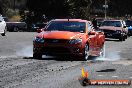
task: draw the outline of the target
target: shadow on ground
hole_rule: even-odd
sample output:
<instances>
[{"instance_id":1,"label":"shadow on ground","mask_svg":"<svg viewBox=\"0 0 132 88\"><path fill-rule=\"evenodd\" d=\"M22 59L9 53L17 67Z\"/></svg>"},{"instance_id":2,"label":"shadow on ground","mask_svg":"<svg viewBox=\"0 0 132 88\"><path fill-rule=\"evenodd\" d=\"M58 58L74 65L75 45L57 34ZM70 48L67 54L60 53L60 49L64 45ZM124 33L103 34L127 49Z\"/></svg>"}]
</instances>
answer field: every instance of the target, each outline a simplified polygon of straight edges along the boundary
<instances>
[{"instance_id":1,"label":"shadow on ground","mask_svg":"<svg viewBox=\"0 0 132 88\"><path fill-rule=\"evenodd\" d=\"M117 70L115 69L103 69L105 70L95 71L98 72L113 72Z\"/></svg>"},{"instance_id":2,"label":"shadow on ground","mask_svg":"<svg viewBox=\"0 0 132 88\"><path fill-rule=\"evenodd\" d=\"M114 39L106 38L105 41L111 41L120 42L122 42L118 40L120 39Z\"/></svg>"},{"instance_id":3,"label":"shadow on ground","mask_svg":"<svg viewBox=\"0 0 132 88\"><path fill-rule=\"evenodd\" d=\"M43 60L50 60L63 61L86 61L84 60L80 57L71 57L73 58L69 57L60 56L62 57L53 56L55 57L51 56L45 56L41 58L39 58L27 57L23 57L23 59L30 59ZM90 56L88 60L88 61L92 61L90 60L94 61L92 62L96 61L96 57L94 57Z\"/></svg>"}]
</instances>

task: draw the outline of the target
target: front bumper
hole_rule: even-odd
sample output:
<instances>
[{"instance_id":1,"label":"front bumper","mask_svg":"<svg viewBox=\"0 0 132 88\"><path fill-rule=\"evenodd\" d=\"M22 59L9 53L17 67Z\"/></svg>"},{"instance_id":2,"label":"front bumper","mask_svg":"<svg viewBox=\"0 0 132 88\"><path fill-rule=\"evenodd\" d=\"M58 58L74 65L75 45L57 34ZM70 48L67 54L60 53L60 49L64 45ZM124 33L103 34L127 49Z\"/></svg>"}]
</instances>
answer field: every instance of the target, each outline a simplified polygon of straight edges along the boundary
<instances>
[{"instance_id":1,"label":"front bumper","mask_svg":"<svg viewBox=\"0 0 132 88\"><path fill-rule=\"evenodd\" d=\"M113 38L118 39L124 34L120 33L116 32L117 31L109 30L103 30L104 34L106 38Z\"/></svg>"},{"instance_id":2,"label":"front bumper","mask_svg":"<svg viewBox=\"0 0 132 88\"><path fill-rule=\"evenodd\" d=\"M83 51L84 51L82 47L82 44L81 43L79 44L72 45L74 44L70 45L72 44L45 44L47 43L42 44L38 43L34 43L33 53L40 53L44 55L58 55L62 56L67 55L75 55L82 56L83 55Z\"/></svg>"}]
</instances>

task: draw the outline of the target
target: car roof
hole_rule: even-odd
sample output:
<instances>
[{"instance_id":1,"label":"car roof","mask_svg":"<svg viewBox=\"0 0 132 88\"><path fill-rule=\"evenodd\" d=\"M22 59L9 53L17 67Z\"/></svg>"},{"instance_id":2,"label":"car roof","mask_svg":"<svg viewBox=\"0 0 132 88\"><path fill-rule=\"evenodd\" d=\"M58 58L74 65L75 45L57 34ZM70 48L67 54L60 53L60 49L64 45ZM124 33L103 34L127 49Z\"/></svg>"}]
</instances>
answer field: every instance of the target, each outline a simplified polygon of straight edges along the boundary
<instances>
[{"instance_id":1,"label":"car roof","mask_svg":"<svg viewBox=\"0 0 132 88\"><path fill-rule=\"evenodd\" d=\"M122 20L103 20L106 21L124 21Z\"/></svg>"},{"instance_id":2,"label":"car roof","mask_svg":"<svg viewBox=\"0 0 132 88\"><path fill-rule=\"evenodd\" d=\"M77 19L55 19L51 21L69 21L82 22L89 22L87 20Z\"/></svg>"}]
</instances>

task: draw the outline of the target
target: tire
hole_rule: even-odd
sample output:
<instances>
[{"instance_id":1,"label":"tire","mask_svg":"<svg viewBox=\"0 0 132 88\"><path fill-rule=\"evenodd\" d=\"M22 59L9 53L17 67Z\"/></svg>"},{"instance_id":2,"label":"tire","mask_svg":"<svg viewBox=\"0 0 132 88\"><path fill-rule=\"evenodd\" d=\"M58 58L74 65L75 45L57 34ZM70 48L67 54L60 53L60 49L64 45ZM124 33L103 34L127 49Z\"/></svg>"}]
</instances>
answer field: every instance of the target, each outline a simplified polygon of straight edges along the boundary
<instances>
[{"instance_id":1,"label":"tire","mask_svg":"<svg viewBox=\"0 0 132 88\"><path fill-rule=\"evenodd\" d=\"M42 54L40 54L34 53L33 56L34 59L42 59Z\"/></svg>"},{"instance_id":2,"label":"tire","mask_svg":"<svg viewBox=\"0 0 132 88\"><path fill-rule=\"evenodd\" d=\"M5 32L0 35L5 36L6 36L6 30L3 31Z\"/></svg>"},{"instance_id":3,"label":"tire","mask_svg":"<svg viewBox=\"0 0 132 88\"><path fill-rule=\"evenodd\" d=\"M86 62L87 61L89 57L89 47L87 43L85 46L83 58Z\"/></svg>"},{"instance_id":4,"label":"tire","mask_svg":"<svg viewBox=\"0 0 132 88\"><path fill-rule=\"evenodd\" d=\"M125 39L127 39L128 35L125 35Z\"/></svg>"},{"instance_id":5,"label":"tire","mask_svg":"<svg viewBox=\"0 0 132 88\"><path fill-rule=\"evenodd\" d=\"M119 39L119 41L125 41L125 36L122 35Z\"/></svg>"},{"instance_id":6,"label":"tire","mask_svg":"<svg viewBox=\"0 0 132 88\"><path fill-rule=\"evenodd\" d=\"M100 56L98 57L103 58L105 57L105 45L104 43L100 51Z\"/></svg>"},{"instance_id":7,"label":"tire","mask_svg":"<svg viewBox=\"0 0 132 88\"><path fill-rule=\"evenodd\" d=\"M19 28L18 27L14 27L13 30L14 32L18 32L19 30Z\"/></svg>"},{"instance_id":8,"label":"tire","mask_svg":"<svg viewBox=\"0 0 132 88\"><path fill-rule=\"evenodd\" d=\"M123 41L125 41L126 37L127 36L123 36Z\"/></svg>"}]
</instances>

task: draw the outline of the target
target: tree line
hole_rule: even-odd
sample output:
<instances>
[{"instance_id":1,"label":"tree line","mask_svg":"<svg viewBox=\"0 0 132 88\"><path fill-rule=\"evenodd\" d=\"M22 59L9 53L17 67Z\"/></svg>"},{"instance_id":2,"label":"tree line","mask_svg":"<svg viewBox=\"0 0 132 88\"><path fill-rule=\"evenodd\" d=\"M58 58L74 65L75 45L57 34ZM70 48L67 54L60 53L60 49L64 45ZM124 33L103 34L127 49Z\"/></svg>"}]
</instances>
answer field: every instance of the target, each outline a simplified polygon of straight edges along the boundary
<instances>
[{"instance_id":1,"label":"tree line","mask_svg":"<svg viewBox=\"0 0 132 88\"><path fill-rule=\"evenodd\" d=\"M26 7L25 7L29 12L28 14L26 13L27 16L22 16L25 17L30 17L27 19L31 18L36 21L38 20L42 20L43 18L44 17L48 19L61 18L76 18L89 19L89 16L94 15L104 16L104 10L103 5L105 4L105 0L26 0ZM109 16L125 16L127 14L132 14L132 0L106 0L108 7L107 12ZM10 1L11 0L0 0L0 13L6 14L4 13L9 9ZM20 14L23 14L24 12L25 11L20 11Z\"/></svg>"}]
</instances>

